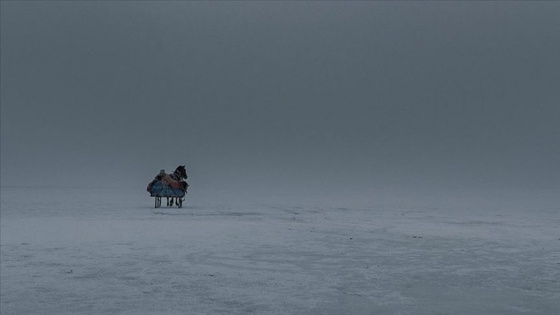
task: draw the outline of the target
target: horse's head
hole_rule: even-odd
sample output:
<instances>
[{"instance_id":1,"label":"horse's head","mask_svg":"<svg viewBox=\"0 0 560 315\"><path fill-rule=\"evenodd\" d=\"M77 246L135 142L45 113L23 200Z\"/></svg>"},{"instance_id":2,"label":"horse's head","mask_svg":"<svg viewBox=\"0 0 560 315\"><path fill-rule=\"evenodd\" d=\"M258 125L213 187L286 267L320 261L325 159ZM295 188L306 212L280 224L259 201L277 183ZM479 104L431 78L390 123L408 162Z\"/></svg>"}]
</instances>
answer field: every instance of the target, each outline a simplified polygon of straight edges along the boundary
<instances>
[{"instance_id":1,"label":"horse's head","mask_svg":"<svg viewBox=\"0 0 560 315\"><path fill-rule=\"evenodd\" d=\"M179 175L181 179L187 179L187 174L186 170L185 165L181 165L176 168L175 173Z\"/></svg>"}]
</instances>

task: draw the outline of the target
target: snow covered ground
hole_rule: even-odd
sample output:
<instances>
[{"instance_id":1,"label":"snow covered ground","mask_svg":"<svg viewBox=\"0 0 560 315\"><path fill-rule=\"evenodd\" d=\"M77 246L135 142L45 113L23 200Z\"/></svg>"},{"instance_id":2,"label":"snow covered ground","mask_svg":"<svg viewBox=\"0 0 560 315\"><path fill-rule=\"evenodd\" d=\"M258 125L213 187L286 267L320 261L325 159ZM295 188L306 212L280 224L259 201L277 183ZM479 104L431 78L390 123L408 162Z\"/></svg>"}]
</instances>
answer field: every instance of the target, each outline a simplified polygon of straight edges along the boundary
<instances>
[{"instance_id":1,"label":"snow covered ground","mask_svg":"<svg viewBox=\"0 0 560 315\"><path fill-rule=\"evenodd\" d=\"M560 314L560 202L555 192L517 192L505 194L471 195L406 194L379 192L363 200L334 199L329 202L263 199L259 201L244 201L189 194L184 208L153 208L153 199L140 189L105 190L99 189L24 188L1 187L1 307L0 314L372 314Z\"/></svg>"}]
</instances>

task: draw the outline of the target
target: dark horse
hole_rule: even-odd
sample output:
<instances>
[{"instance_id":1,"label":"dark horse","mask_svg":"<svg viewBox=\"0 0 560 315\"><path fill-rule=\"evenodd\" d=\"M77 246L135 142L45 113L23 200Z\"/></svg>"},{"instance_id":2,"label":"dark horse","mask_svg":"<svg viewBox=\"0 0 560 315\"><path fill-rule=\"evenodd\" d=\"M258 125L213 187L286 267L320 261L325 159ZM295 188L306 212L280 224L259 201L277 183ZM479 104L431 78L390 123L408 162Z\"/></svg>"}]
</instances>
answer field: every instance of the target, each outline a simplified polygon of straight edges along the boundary
<instances>
[{"instance_id":1,"label":"dark horse","mask_svg":"<svg viewBox=\"0 0 560 315\"><path fill-rule=\"evenodd\" d=\"M168 187L167 191L183 191L186 195L189 184L185 181L188 177L186 170L184 165L179 165L172 174L167 174L163 169L160 172L148 186L147 191L154 195L152 188L155 184L159 182L162 188L161 184ZM171 193L171 196L167 193L161 194L161 192L157 194L156 199L160 198L161 197L167 197L167 206L173 206L175 202L179 207L182 205L183 197L178 196L184 196L184 194ZM156 208L158 203L156 202Z\"/></svg>"},{"instance_id":2,"label":"dark horse","mask_svg":"<svg viewBox=\"0 0 560 315\"><path fill-rule=\"evenodd\" d=\"M174 181L170 182L169 183L169 179L164 176L163 181L168 183L170 185L175 188L179 188L180 187L186 194L189 186L187 182L185 181L188 177L186 170L185 165L179 165L172 174L167 176ZM167 206L173 206L175 202L175 197L167 197ZM179 197L177 197L177 204L179 204ZM181 185L178 187L176 185Z\"/></svg>"}]
</instances>

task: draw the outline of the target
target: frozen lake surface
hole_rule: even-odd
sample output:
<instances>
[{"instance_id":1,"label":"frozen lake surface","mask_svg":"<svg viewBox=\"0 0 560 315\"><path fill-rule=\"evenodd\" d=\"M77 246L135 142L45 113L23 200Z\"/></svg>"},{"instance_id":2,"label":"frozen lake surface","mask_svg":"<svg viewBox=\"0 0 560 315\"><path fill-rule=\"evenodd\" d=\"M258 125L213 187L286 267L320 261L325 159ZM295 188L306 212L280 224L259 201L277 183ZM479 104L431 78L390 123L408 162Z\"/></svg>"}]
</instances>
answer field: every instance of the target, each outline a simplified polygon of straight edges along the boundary
<instances>
[{"instance_id":1,"label":"frozen lake surface","mask_svg":"<svg viewBox=\"0 0 560 315\"><path fill-rule=\"evenodd\" d=\"M123 190L2 187L1 195L1 314L389 314L560 314L560 203L555 192L515 192L472 196L458 194L450 196L378 192L368 200L323 202L284 200L243 201L188 195L184 208L153 208L153 199L141 190Z\"/></svg>"}]
</instances>

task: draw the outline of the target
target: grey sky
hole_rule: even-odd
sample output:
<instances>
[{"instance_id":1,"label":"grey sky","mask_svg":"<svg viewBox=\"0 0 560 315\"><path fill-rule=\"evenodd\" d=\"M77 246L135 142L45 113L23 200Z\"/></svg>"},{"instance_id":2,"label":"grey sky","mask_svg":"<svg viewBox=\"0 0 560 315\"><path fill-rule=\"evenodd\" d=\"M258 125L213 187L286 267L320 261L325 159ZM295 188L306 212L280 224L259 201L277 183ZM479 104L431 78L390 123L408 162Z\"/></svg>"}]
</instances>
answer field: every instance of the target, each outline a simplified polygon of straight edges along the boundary
<instances>
[{"instance_id":1,"label":"grey sky","mask_svg":"<svg viewBox=\"0 0 560 315\"><path fill-rule=\"evenodd\" d=\"M559 188L560 172L560 2L203 2L157 1L83 2L53 1L1 2L1 157L2 185L72 185L103 182L144 186L160 168L171 169L186 162L194 188L260 190L293 188L314 193L406 186L461 187L520 187Z\"/></svg>"}]
</instances>

